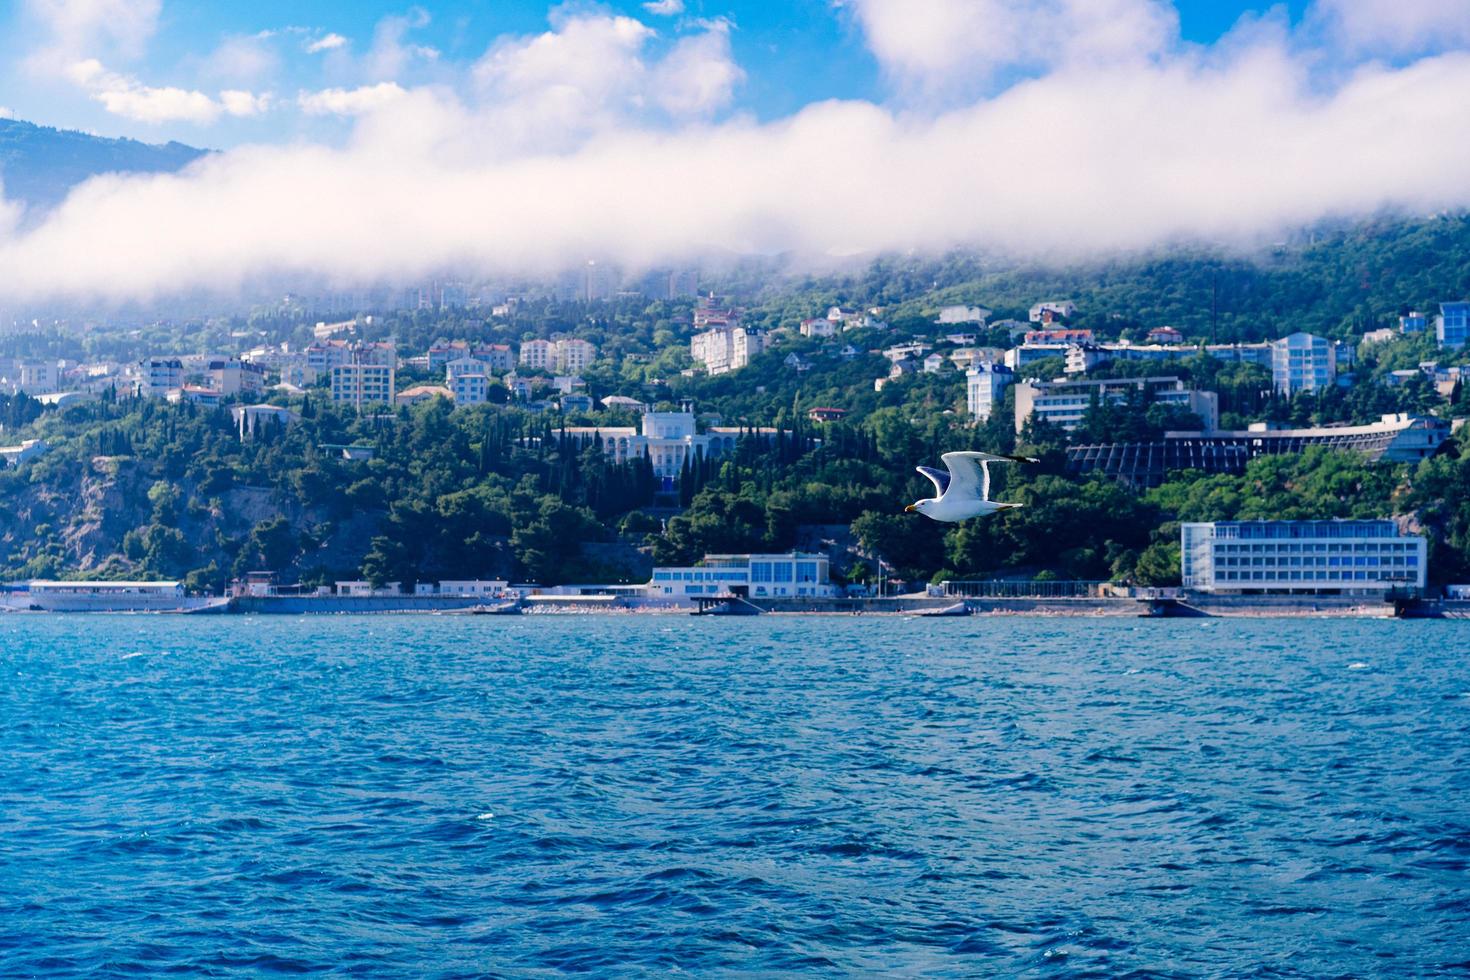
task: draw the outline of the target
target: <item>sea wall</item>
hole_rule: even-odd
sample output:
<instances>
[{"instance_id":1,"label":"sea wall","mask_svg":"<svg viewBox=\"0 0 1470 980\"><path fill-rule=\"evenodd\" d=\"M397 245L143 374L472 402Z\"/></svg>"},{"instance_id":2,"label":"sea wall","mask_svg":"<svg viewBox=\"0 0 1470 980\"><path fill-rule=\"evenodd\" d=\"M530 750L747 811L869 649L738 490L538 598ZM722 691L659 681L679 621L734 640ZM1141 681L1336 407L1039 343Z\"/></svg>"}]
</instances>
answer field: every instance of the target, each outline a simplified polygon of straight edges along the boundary
<instances>
[{"instance_id":1,"label":"sea wall","mask_svg":"<svg viewBox=\"0 0 1470 980\"><path fill-rule=\"evenodd\" d=\"M371 614L445 611L471 608L488 602L484 597L468 596L294 596L238 597L231 601L230 611L237 613L272 614Z\"/></svg>"}]
</instances>

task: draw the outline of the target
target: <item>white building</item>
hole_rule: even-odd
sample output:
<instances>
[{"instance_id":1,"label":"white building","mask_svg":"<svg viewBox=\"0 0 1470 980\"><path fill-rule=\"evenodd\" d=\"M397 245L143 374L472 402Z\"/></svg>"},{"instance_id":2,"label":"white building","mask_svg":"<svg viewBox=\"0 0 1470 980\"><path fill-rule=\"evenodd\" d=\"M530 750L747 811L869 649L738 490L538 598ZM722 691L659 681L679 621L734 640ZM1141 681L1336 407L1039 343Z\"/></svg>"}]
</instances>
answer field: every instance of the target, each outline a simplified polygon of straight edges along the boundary
<instances>
[{"instance_id":1,"label":"white building","mask_svg":"<svg viewBox=\"0 0 1470 980\"><path fill-rule=\"evenodd\" d=\"M257 395L265 389L266 368L262 365L236 358L219 358L210 360L206 365L204 373L208 376L210 382L209 387L223 395L230 396L242 394Z\"/></svg>"},{"instance_id":2,"label":"white building","mask_svg":"<svg viewBox=\"0 0 1470 980\"><path fill-rule=\"evenodd\" d=\"M1052 343L1040 344L1024 343L1004 352L1004 363L1014 371L1018 371L1030 364L1053 357L1065 358L1071 345L1064 343Z\"/></svg>"},{"instance_id":3,"label":"white building","mask_svg":"<svg viewBox=\"0 0 1470 980\"><path fill-rule=\"evenodd\" d=\"M1184 587L1216 593L1374 593L1397 587L1424 587L1426 579L1427 545L1423 536L1402 534L1393 520L1323 520L1315 521L1236 521L1181 524L1181 570Z\"/></svg>"},{"instance_id":4,"label":"white building","mask_svg":"<svg viewBox=\"0 0 1470 980\"><path fill-rule=\"evenodd\" d=\"M555 368L556 362L556 344L549 340L533 339L522 344L519 350L518 362L519 366L531 370L551 370Z\"/></svg>"},{"instance_id":5,"label":"white building","mask_svg":"<svg viewBox=\"0 0 1470 980\"><path fill-rule=\"evenodd\" d=\"M486 363L476 358L465 356L447 362L444 366L445 371L446 383L452 383L455 377L466 374L485 375L489 373L489 368Z\"/></svg>"},{"instance_id":6,"label":"white building","mask_svg":"<svg viewBox=\"0 0 1470 980\"><path fill-rule=\"evenodd\" d=\"M137 394L141 397L150 398L165 398L170 391L181 389L183 381L183 364L178 358L148 358L141 361L138 366Z\"/></svg>"},{"instance_id":7,"label":"white building","mask_svg":"<svg viewBox=\"0 0 1470 980\"><path fill-rule=\"evenodd\" d=\"M597 356L597 347L590 342L575 338L564 338L555 343L555 373L566 375L579 375L594 363Z\"/></svg>"},{"instance_id":8,"label":"white building","mask_svg":"<svg viewBox=\"0 0 1470 980\"><path fill-rule=\"evenodd\" d=\"M11 377L10 389L13 394L24 393L31 396L56 392L60 386L60 373L58 363L54 361L21 361L16 364Z\"/></svg>"},{"instance_id":9,"label":"white building","mask_svg":"<svg viewBox=\"0 0 1470 980\"><path fill-rule=\"evenodd\" d=\"M799 331L802 336L810 338L829 338L835 336L838 331L838 323L826 318L809 318L800 322Z\"/></svg>"},{"instance_id":10,"label":"white building","mask_svg":"<svg viewBox=\"0 0 1470 980\"><path fill-rule=\"evenodd\" d=\"M1302 391L1315 391L1331 387L1336 379L1337 367L1337 345L1331 340L1302 332L1297 332L1272 343L1272 371L1274 388L1280 394L1290 396Z\"/></svg>"},{"instance_id":11,"label":"white building","mask_svg":"<svg viewBox=\"0 0 1470 980\"><path fill-rule=\"evenodd\" d=\"M694 360L704 365L708 374L716 375L740 369L748 365L751 359L765 349L766 338L762 332L750 330L737 325L725 325L714 327L691 338L690 351Z\"/></svg>"},{"instance_id":12,"label":"white building","mask_svg":"<svg viewBox=\"0 0 1470 980\"><path fill-rule=\"evenodd\" d=\"M346 364L367 364L397 369L396 347L388 342L354 343L344 340L323 340L314 342L307 347L305 352L307 366L318 375L327 374L332 368Z\"/></svg>"},{"instance_id":13,"label":"white building","mask_svg":"<svg viewBox=\"0 0 1470 980\"><path fill-rule=\"evenodd\" d=\"M829 580L829 559L823 555L794 552L787 554L706 555L701 564L684 567L656 567L645 593L651 599L686 600L695 597L730 595L758 598L787 597L833 597L839 595L838 589Z\"/></svg>"},{"instance_id":14,"label":"white building","mask_svg":"<svg viewBox=\"0 0 1470 980\"><path fill-rule=\"evenodd\" d=\"M693 412L645 412L638 427L614 426L569 427L563 430L571 438L583 444L600 440L604 452L618 463L630 462L647 455L654 473L664 490L673 490L685 462L700 453L709 458L716 458L732 452L741 436L751 436L765 440L773 440L777 431L772 428L744 428L736 426L711 426L703 433L698 432Z\"/></svg>"},{"instance_id":15,"label":"white building","mask_svg":"<svg viewBox=\"0 0 1470 980\"><path fill-rule=\"evenodd\" d=\"M919 359L932 349L932 345L921 341L914 341L908 343L893 345L883 351L883 356L891 362L895 363L907 359Z\"/></svg>"},{"instance_id":16,"label":"white building","mask_svg":"<svg viewBox=\"0 0 1470 980\"><path fill-rule=\"evenodd\" d=\"M448 381L448 386L455 404L460 406L485 404L488 400L488 392L490 383L489 376L484 373L467 373L450 374Z\"/></svg>"},{"instance_id":17,"label":"white building","mask_svg":"<svg viewBox=\"0 0 1470 980\"><path fill-rule=\"evenodd\" d=\"M956 324L965 323L984 324L992 311L983 307L975 306L954 305L941 308L936 322L940 324Z\"/></svg>"},{"instance_id":18,"label":"white building","mask_svg":"<svg viewBox=\"0 0 1470 980\"><path fill-rule=\"evenodd\" d=\"M1077 308L1074 303L1067 301L1045 301L1031 307L1028 316L1029 320L1033 323L1049 322L1055 319L1068 319L1075 315Z\"/></svg>"},{"instance_id":19,"label":"white building","mask_svg":"<svg viewBox=\"0 0 1470 980\"><path fill-rule=\"evenodd\" d=\"M1015 381L1014 372L1002 364L981 361L966 372L967 388L967 408L971 417L979 421L987 421L1003 400L1005 388Z\"/></svg>"},{"instance_id":20,"label":"white building","mask_svg":"<svg viewBox=\"0 0 1470 980\"><path fill-rule=\"evenodd\" d=\"M20 445L8 447L0 447L0 463L7 467L15 467L45 453L49 447L45 440L33 439L23 441Z\"/></svg>"},{"instance_id":21,"label":"white building","mask_svg":"<svg viewBox=\"0 0 1470 980\"><path fill-rule=\"evenodd\" d=\"M1192 390L1177 377L1149 377L1106 380L1045 382L1032 379L1017 383L1015 387L1015 430L1020 434L1027 419L1034 415L1039 419L1069 432L1076 429L1094 401L1119 405L1136 398L1159 404L1173 405L1194 413L1202 420L1206 433L1218 427L1218 398L1217 393Z\"/></svg>"},{"instance_id":22,"label":"white building","mask_svg":"<svg viewBox=\"0 0 1470 980\"><path fill-rule=\"evenodd\" d=\"M330 379L330 396L332 401L340 403L350 403L360 410L363 406L371 404L393 405L395 394L395 368L383 365L354 363L338 365L331 368Z\"/></svg>"},{"instance_id":23,"label":"white building","mask_svg":"<svg viewBox=\"0 0 1470 980\"><path fill-rule=\"evenodd\" d=\"M231 408L231 415L242 439L254 434L259 425L278 425L283 429L299 420L299 415L291 410L278 406L265 404L238 405Z\"/></svg>"}]
</instances>

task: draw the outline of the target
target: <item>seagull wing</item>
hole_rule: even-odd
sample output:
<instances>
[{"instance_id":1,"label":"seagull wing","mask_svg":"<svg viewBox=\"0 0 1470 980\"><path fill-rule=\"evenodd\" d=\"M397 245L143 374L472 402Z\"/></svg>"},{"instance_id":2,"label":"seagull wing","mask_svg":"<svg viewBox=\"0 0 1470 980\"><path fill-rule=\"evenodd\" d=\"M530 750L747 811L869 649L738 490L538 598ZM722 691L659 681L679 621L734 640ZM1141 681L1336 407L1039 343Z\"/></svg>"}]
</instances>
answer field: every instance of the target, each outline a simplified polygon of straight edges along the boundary
<instances>
[{"instance_id":1,"label":"seagull wing","mask_svg":"<svg viewBox=\"0 0 1470 980\"><path fill-rule=\"evenodd\" d=\"M943 496L949 485L951 477L949 472L924 466L919 466L915 469L935 485L937 496Z\"/></svg>"},{"instance_id":2,"label":"seagull wing","mask_svg":"<svg viewBox=\"0 0 1470 980\"><path fill-rule=\"evenodd\" d=\"M957 497L975 497L981 500L988 484L988 473L981 468L981 461L974 457L981 454L961 452L944 453L941 458L948 470L950 477L949 486Z\"/></svg>"},{"instance_id":3,"label":"seagull wing","mask_svg":"<svg viewBox=\"0 0 1470 980\"><path fill-rule=\"evenodd\" d=\"M941 458L950 472L955 484L965 488L962 492L975 495L982 500L989 500L990 476L988 466L989 462L1015 462L1038 463L1038 458L970 451L944 453Z\"/></svg>"}]
</instances>

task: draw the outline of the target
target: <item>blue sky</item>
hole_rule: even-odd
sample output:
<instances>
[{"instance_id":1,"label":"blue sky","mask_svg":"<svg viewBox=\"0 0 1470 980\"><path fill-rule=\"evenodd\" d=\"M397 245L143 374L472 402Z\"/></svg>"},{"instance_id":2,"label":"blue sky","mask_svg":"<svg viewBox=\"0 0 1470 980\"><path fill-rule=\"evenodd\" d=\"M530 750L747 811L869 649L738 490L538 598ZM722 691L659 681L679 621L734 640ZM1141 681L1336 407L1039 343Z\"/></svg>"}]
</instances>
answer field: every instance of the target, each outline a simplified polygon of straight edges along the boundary
<instances>
[{"instance_id":1,"label":"blue sky","mask_svg":"<svg viewBox=\"0 0 1470 980\"><path fill-rule=\"evenodd\" d=\"M434 65L406 65L398 81L430 81L454 67L466 70L499 40L530 37L547 31L552 7L535 0L431 0L419 5L383 0L231 3L163 0L142 41L119 44L97 32L98 49L68 51L69 58L115 51L102 65L145 86L216 92L226 87L271 92L278 109L244 118L225 113L204 123L194 118L145 120L107 109L88 89L35 66L36 50L48 45L47 26L38 11L53 0L3 0L0 9L0 106L18 117L43 123L152 140L173 138L210 146L333 134L333 123L289 112L289 99L298 92L375 80L326 57L332 53L367 53L385 22L407 19L402 42L433 51ZM764 121L791 115L807 104L827 99L894 100L904 93L871 52L852 6L825 0L685 0L683 13L663 17L630 0L563 4L561 11L614 13L636 18L658 33L648 44L653 52L715 20L728 23L730 55L743 74L722 111L749 113ZM1271 4L1224 0L1180 0L1175 4L1181 41L1201 45L1214 44L1244 17L1273 13L1299 23L1308 0ZM260 52L263 69L256 77L223 74L214 65L231 46ZM344 40L340 48L308 54L310 43L334 35ZM991 89L1035 69L1025 65L986 82ZM81 0L105 18L107 3L132 0Z\"/></svg>"}]
</instances>

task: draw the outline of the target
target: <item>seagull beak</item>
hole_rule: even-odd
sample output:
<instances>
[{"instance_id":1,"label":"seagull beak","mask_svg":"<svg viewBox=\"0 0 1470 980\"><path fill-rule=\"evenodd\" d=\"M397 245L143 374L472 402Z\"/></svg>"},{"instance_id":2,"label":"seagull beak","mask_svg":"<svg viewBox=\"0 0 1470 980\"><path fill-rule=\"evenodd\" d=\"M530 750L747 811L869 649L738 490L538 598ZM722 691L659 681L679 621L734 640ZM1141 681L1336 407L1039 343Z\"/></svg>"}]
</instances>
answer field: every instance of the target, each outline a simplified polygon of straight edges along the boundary
<instances>
[{"instance_id":1,"label":"seagull beak","mask_svg":"<svg viewBox=\"0 0 1470 980\"><path fill-rule=\"evenodd\" d=\"M905 506L904 510L909 513L914 512L917 510L916 506L912 504Z\"/></svg>"}]
</instances>

